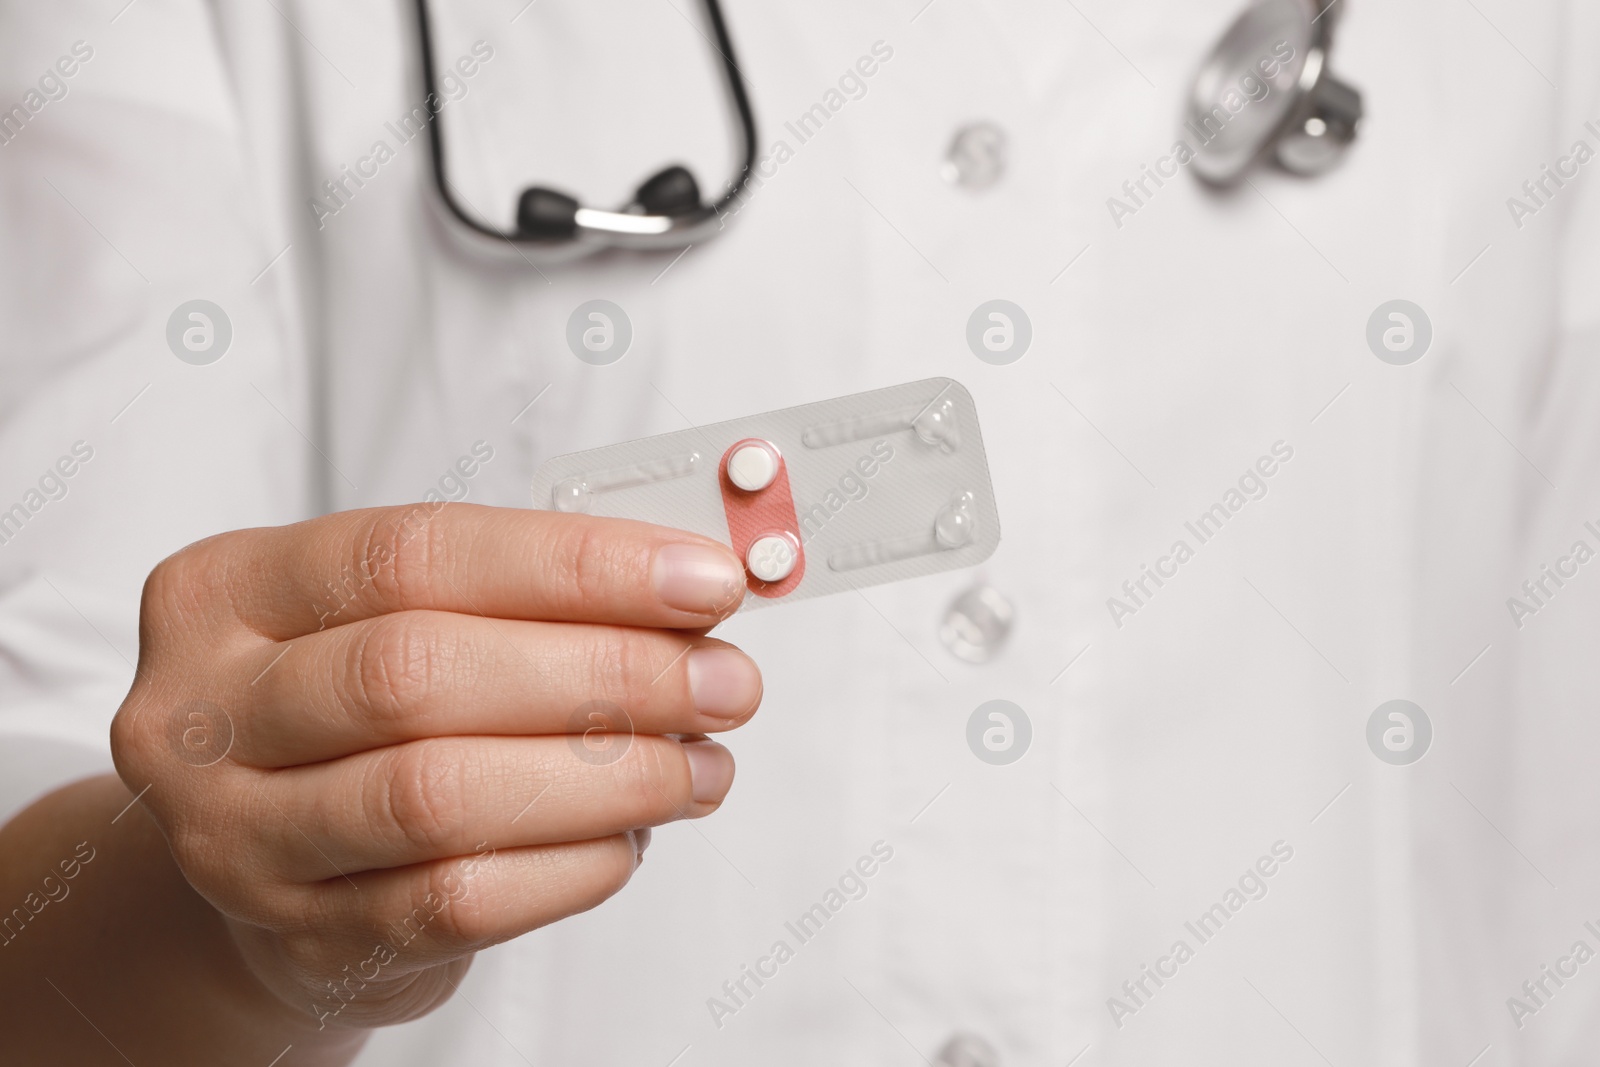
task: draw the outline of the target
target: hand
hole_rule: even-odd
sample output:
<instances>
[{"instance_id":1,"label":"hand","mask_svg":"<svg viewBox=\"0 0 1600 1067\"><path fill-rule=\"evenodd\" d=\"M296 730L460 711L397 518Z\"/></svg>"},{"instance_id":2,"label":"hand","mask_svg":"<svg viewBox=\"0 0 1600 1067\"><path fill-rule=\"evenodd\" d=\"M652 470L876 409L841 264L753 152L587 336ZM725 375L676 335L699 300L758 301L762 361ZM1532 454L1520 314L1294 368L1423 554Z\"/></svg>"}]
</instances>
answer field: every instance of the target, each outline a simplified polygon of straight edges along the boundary
<instances>
[{"instance_id":1,"label":"hand","mask_svg":"<svg viewBox=\"0 0 1600 1067\"><path fill-rule=\"evenodd\" d=\"M421 1015L449 996L475 951L592 907L619 890L634 872L654 825L713 812L729 790L735 768L729 751L702 735L739 726L753 714L762 694L759 671L740 650L700 634L737 607L745 589L742 565L726 547L693 535L620 520L460 505L417 505L337 514L293 526L228 533L191 546L157 566L143 590L139 674L111 729L117 771L158 823L188 883L225 918L244 964L278 999L321 1026L375 1026Z\"/></svg>"}]
</instances>

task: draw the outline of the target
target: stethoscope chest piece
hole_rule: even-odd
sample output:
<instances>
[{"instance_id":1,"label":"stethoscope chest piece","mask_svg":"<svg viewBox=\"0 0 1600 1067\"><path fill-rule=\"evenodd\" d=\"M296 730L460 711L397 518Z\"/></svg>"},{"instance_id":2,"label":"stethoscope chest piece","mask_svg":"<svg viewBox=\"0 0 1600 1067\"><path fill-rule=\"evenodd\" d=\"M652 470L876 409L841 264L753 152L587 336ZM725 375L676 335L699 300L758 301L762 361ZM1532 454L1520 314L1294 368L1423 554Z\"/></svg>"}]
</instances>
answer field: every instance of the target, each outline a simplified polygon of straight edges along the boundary
<instances>
[{"instance_id":1,"label":"stethoscope chest piece","mask_svg":"<svg viewBox=\"0 0 1600 1067\"><path fill-rule=\"evenodd\" d=\"M1331 75L1329 64L1337 0L1256 0L1232 23L1209 53L1194 80L1185 109L1184 134L1196 148L1192 166L1204 180L1221 186L1239 182L1257 161L1269 156L1287 170L1304 175L1318 175L1335 165L1355 138L1363 112L1361 92Z\"/></svg>"}]
</instances>

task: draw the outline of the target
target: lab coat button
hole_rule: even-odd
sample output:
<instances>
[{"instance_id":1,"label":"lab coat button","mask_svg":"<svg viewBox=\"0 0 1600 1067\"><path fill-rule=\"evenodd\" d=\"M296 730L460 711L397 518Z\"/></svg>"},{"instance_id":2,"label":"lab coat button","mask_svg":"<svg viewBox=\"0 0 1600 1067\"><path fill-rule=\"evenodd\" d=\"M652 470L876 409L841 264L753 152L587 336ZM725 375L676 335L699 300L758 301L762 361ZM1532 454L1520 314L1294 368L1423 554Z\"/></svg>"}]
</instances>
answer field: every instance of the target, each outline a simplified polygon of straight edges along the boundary
<instances>
[{"instance_id":1,"label":"lab coat button","mask_svg":"<svg viewBox=\"0 0 1600 1067\"><path fill-rule=\"evenodd\" d=\"M986 189L995 184L1004 173L1006 162L1007 138L1004 130L990 122L978 122L960 127L955 133L949 146L940 172L947 181L974 191Z\"/></svg>"},{"instance_id":2,"label":"lab coat button","mask_svg":"<svg viewBox=\"0 0 1600 1067\"><path fill-rule=\"evenodd\" d=\"M933 1061L935 1067L999 1067L1000 1060L997 1052L988 1042L974 1035L958 1033L951 1037L941 1049Z\"/></svg>"},{"instance_id":3,"label":"lab coat button","mask_svg":"<svg viewBox=\"0 0 1600 1067\"><path fill-rule=\"evenodd\" d=\"M1009 638L1015 615L1014 608L1007 598L991 586L980 583L969 588L958 596L949 606L939 628L940 638L950 652L958 658L970 663L984 663L996 656Z\"/></svg>"}]
</instances>

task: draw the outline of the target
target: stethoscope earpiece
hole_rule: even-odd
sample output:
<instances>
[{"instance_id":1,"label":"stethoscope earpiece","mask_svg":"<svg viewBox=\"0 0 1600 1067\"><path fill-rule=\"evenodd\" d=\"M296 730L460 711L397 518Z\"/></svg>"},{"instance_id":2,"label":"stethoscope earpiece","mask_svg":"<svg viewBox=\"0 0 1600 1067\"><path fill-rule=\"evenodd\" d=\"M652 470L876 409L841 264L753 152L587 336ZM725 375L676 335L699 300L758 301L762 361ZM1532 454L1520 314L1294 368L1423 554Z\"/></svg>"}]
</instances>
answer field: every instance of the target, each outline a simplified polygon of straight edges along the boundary
<instances>
[{"instance_id":1,"label":"stethoscope earpiece","mask_svg":"<svg viewBox=\"0 0 1600 1067\"><path fill-rule=\"evenodd\" d=\"M675 164L664 168L641 185L635 193L635 203L647 214L678 216L694 212L702 207L699 186L692 173L684 166Z\"/></svg>"},{"instance_id":2,"label":"stethoscope earpiece","mask_svg":"<svg viewBox=\"0 0 1600 1067\"><path fill-rule=\"evenodd\" d=\"M517 235L530 239L558 241L574 238L577 231L576 215L580 208L579 202L571 196L544 187L529 187L519 196L516 213Z\"/></svg>"},{"instance_id":3,"label":"stethoscope earpiece","mask_svg":"<svg viewBox=\"0 0 1600 1067\"><path fill-rule=\"evenodd\" d=\"M1355 138L1363 112L1361 92L1334 77L1328 67L1338 0L1256 0L1225 31L1197 71L1186 106L1182 135L1193 145L1193 170L1208 183L1225 186L1239 182L1257 161L1270 155L1283 168L1302 175L1322 174L1336 164Z\"/></svg>"},{"instance_id":4,"label":"stethoscope earpiece","mask_svg":"<svg viewBox=\"0 0 1600 1067\"><path fill-rule=\"evenodd\" d=\"M578 235L580 214L587 212L577 199L567 194L544 187L529 187L519 196L516 213L517 236L526 240L557 242L575 239ZM640 185L626 214L674 219L693 215L704 210L697 181L685 166L674 164L663 169Z\"/></svg>"}]
</instances>

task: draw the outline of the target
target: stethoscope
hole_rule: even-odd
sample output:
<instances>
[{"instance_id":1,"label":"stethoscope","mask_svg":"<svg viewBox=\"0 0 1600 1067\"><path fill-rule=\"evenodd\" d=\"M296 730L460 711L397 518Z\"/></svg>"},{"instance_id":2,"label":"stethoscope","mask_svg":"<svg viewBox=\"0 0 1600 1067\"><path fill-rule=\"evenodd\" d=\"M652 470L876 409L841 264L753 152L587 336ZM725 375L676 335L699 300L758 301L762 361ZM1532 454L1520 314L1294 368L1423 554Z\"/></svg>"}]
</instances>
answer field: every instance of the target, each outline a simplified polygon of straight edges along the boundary
<instances>
[{"instance_id":1,"label":"stethoscope","mask_svg":"<svg viewBox=\"0 0 1600 1067\"><path fill-rule=\"evenodd\" d=\"M1355 138L1362 113L1361 93L1331 75L1328 64L1338 0L1255 0L1212 47L1196 75L1186 103L1184 129L1193 135L1193 169L1208 183L1225 186L1240 182L1252 167L1268 157L1292 172L1313 176L1331 168ZM463 206L448 176L440 114L429 123L432 167L440 199L451 214L469 229L490 238L561 253L562 258L608 248L655 250L682 248L717 233L749 179L756 157L756 122L718 0L702 0L723 69L725 87L742 141L742 164L719 199L705 203L694 175L682 165L669 165L639 186L631 203L617 210L589 208L567 193L540 186L527 187L519 196L513 230L500 229ZM423 79L428 100L437 98L431 26L427 0L416 0ZM1217 103L1249 77L1271 87L1258 103L1252 100L1236 113L1222 114Z\"/></svg>"},{"instance_id":2,"label":"stethoscope","mask_svg":"<svg viewBox=\"0 0 1600 1067\"><path fill-rule=\"evenodd\" d=\"M439 113L428 123L433 172L439 195L448 212L471 230L491 238L577 255L606 248L654 250L683 248L718 231L729 208L741 193L755 164L756 132L752 109L718 0L702 0L722 66L725 86L742 144L742 162L720 199L704 203L696 177L685 167L674 163L640 184L631 203L617 210L592 209L564 192L540 186L527 187L518 198L514 230L501 229L464 207L448 175ZM438 99L428 0L416 0L425 99Z\"/></svg>"},{"instance_id":3,"label":"stethoscope","mask_svg":"<svg viewBox=\"0 0 1600 1067\"><path fill-rule=\"evenodd\" d=\"M1200 177L1213 185L1228 186L1240 182L1255 165L1268 157L1288 171L1312 177L1333 168L1354 140L1364 111L1360 92L1332 75L1328 67L1339 0L1258 0L1245 9L1216 42L1196 74L1185 107L1183 131L1196 145L1192 166ZM1248 101L1236 112L1218 111L1231 90L1238 91L1247 76L1271 87L1259 101ZM1286 50L1290 59L1279 60Z\"/></svg>"}]
</instances>

